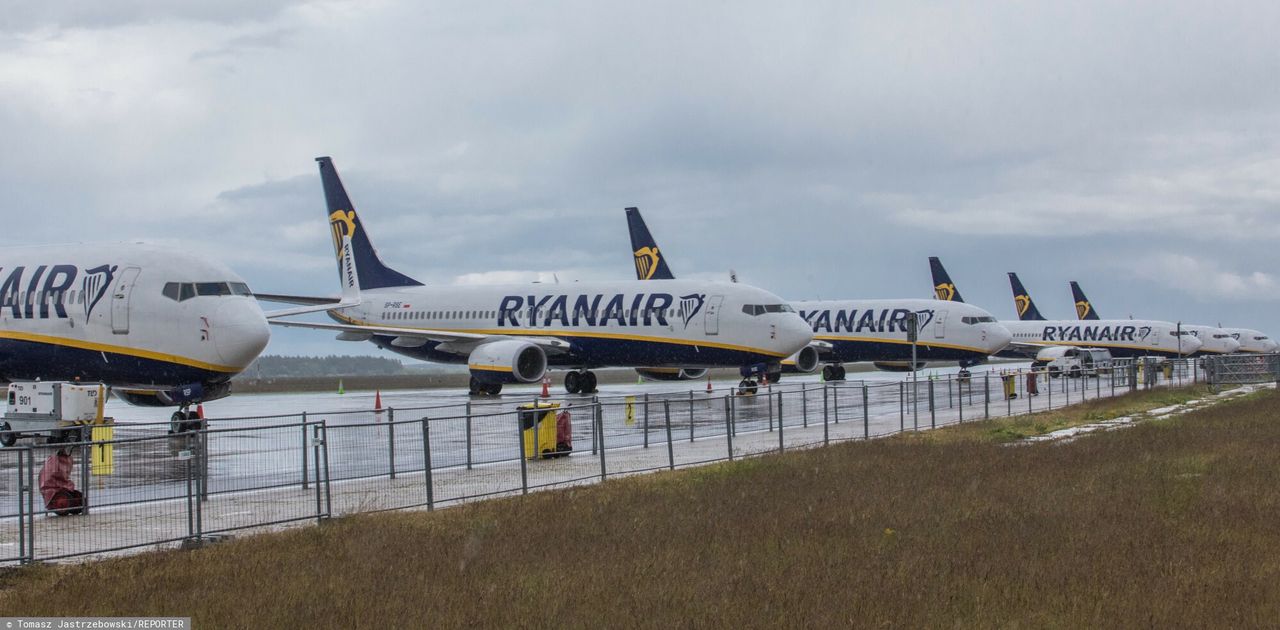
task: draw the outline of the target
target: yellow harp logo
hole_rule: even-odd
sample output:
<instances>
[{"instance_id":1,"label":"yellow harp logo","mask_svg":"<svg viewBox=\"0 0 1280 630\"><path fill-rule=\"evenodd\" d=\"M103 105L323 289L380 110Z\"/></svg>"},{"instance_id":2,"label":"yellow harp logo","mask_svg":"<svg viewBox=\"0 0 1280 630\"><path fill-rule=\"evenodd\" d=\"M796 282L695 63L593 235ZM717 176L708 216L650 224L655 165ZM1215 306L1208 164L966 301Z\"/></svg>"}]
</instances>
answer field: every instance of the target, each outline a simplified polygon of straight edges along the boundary
<instances>
[{"instance_id":1,"label":"yellow harp logo","mask_svg":"<svg viewBox=\"0 0 1280 630\"><path fill-rule=\"evenodd\" d=\"M642 280L647 280L652 278L657 269L660 258L659 250L655 247L642 247L634 252L634 257L638 278Z\"/></svg>"},{"instance_id":2,"label":"yellow harp logo","mask_svg":"<svg viewBox=\"0 0 1280 630\"><path fill-rule=\"evenodd\" d=\"M354 238L356 224L355 219L356 213L352 211L337 210L330 215L331 230L335 251L338 259L341 260L343 251L342 240L344 236L350 237Z\"/></svg>"},{"instance_id":3,"label":"yellow harp logo","mask_svg":"<svg viewBox=\"0 0 1280 630\"><path fill-rule=\"evenodd\" d=\"M1019 295L1014 297L1017 311L1020 317L1025 314L1030 307L1031 301L1027 295Z\"/></svg>"},{"instance_id":4,"label":"yellow harp logo","mask_svg":"<svg viewBox=\"0 0 1280 630\"><path fill-rule=\"evenodd\" d=\"M1078 319L1085 319L1091 311L1091 304L1087 301L1079 301L1075 303Z\"/></svg>"},{"instance_id":5,"label":"yellow harp logo","mask_svg":"<svg viewBox=\"0 0 1280 630\"><path fill-rule=\"evenodd\" d=\"M935 286L935 292L938 300L945 301L953 301L956 292L954 284L948 283L942 283Z\"/></svg>"}]
</instances>

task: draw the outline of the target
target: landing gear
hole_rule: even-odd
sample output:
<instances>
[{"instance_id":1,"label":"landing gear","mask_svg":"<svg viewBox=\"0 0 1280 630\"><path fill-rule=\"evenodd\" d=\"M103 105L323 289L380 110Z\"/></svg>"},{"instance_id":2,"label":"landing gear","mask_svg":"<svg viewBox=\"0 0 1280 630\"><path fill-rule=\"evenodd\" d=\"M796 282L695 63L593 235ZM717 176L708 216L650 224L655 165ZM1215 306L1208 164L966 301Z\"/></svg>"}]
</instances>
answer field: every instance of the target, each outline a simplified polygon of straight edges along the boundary
<instances>
[{"instance_id":1,"label":"landing gear","mask_svg":"<svg viewBox=\"0 0 1280 630\"><path fill-rule=\"evenodd\" d=\"M772 384L777 383L781 380L782 376L782 372L780 370L775 372L770 372L766 374L767 382Z\"/></svg>"},{"instance_id":2,"label":"landing gear","mask_svg":"<svg viewBox=\"0 0 1280 630\"><path fill-rule=\"evenodd\" d=\"M501 393L502 387L502 383L489 383L480 381L472 376L469 383L469 395L473 396L484 395L496 396Z\"/></svg>"},{"instance_id":3,"label":"landing gear","mask_svg":"<svg viewBox=\"0 0 1280 630\"><path fill-rule=\"evenodd\" d=\"M202 421L199 415L198 411L189 410L186 406L171 414L169 434L177 434L197 431L201 429Z\"/></svg>"},{"instance_id":4,"label":"landing gear","mask_svg":"<svg viewBox=\"0 0 1280 630\"><path fill-rule=\"evenodd\" d=\"M597 379L595 374L588 370L574 371L566 372L564 383L566 391L571 394L589 394L597 391Z\"/></svg>"},{"instance_id":5,"label":"landing gear","mask_svg":"<svg viewBox=\"0 0 1280 630\"><path fill-rule=\"evenodd\" d=\"M823 367L822 373L824 381L844 381L846 376L845 367L841 364L828 364Z\"/></svg>"},{"instance_id":6,"label":"landing gear","mask_svg":"<svg viewBox=\"0 0 1280 630\"><path fill-rule=\"evenodd\" d=\"M754 380L747 378L742 380L739 384L737 393L740 395L754 395L757 391L758 385Z\"/></svg>"}]
</instances>

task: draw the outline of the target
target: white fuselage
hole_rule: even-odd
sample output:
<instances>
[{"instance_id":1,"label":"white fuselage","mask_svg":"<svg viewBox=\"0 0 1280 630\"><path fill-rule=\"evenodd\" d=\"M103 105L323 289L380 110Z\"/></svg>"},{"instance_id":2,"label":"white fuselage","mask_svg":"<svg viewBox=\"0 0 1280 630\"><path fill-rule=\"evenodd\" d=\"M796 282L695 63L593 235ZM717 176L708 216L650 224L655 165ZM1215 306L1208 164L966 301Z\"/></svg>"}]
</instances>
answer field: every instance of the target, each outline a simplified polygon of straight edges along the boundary
<instances>
[{"instance_id":1,"label":"white fuselage","mask_svg":"<svg viewBox=\"0 0 1280 630\"><path fill-rule=\"evenodd\" d=\"M1013 344L1053 346L1069 346L1108 349L1115 357L1131 357L1151 355L1172 356L1189 356L1200 349L1201 342L1190 335L1177 336L1175 323L1150 320L1050 320L1033 321L1011 320L1001 322L1013 334Z\"/></svg>"},{"instance_id":2,"label":"white fuselage","mask_svg":"<svg viewBox=\"0 0 1280 630\"><path fill-rule=\"evenodd\" d=\"M93 381L119 386L181 386L196 383L224 383L255 359L268 342L269 334L263 313L242 280L225 266L182 251L135 243L19 247L0 250L0 377L8 380L51 379Z\"/></svg>"},{"instance_id":3,"label":"white fuselage","mask_svg":"<svg viewBox=\"0 0 1280 630\"><path fill-rule=\"evenodd\" d=\"M660 283L634 281L474 286L422 286L361 290L359 305L329 312L336 321L363 326L430 330L520 338L558 338L570 344L568 352L547 354L548 365L564 367L735 367L781 360L809 343L812 333L796 314L789 312L747 313L757 306L785 304L779 297L749 285L673 280ZM371 340L379 346L414 358L451 363L466 362L473 343L400 339L394 334L374 334Z\"/></svg>"},{"instance_id":4,"label":"white fuselage","mask_svg":"<svg viewBox=\"0 0 1280 630\"><path fill-rule=\"evenodd\" d=\"M1266 334L1256 330L1243 328L1224 328L1223 330L1229 334L1240 343L1239 352L1262 353L1268 353L1275 352L1280 346Z\"/></svg>"},{"instance_id":5,"label":"white fuselage","mask_svg":"<svg viewBox=\"0 0 1280 630\"><path fill-rule=\"evenodd\" d=\"M848 300L792 301L792 305L809 324L816 340L824 341L833 345L830 360L841 362L868 361L902 361L911 359L911 347L907 332L907 316L913 312L918 313L919 331L916 352L920 361L980 361L1004 348L1011 339L1011 333L984 309L964 303L922 299L867 299Z\"/></svg>"},{"instance_id":6,"label":"white fuselage","mask_svg":"<svg viewBox=\"0 0 1280 630\"><path fill-rule=\"evenodd\" d=\"M1200 355L1229 354L1238 351L1242 345L1228 331L1214 326L1187 324L1183 324L1181 328L1186 333L1198 339L1202 344L1199 351Z\"/></svg>"}]
</instances>

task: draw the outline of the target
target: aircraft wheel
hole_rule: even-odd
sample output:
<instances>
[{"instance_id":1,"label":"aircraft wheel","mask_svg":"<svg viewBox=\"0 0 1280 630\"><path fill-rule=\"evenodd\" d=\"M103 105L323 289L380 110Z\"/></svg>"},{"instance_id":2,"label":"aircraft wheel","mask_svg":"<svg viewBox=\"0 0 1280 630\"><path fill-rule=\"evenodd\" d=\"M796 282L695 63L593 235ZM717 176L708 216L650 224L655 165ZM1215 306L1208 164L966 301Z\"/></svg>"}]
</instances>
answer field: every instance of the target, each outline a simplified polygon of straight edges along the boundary
<instances>
[{"instance_id":1,"label":"aircraft wheel","mask_svg":"<svg viewBox=\"0 0 1280 630\"><path fill-rule=\"evenodd\" d=\"M846 370L844 365L836 365L836 380L844 381L846 377Z\"/></svg>"},{"instance_id":2,"label":"aircraft wheel","mask_svg":"<svg viewBox=\"0 0 1280 630\"><path fill-rule=\"evenodd\" d=\"M768 383L777 383L781 381L782 375L782 371L767 373Z\"/></svg>"},{"instance_id":3,"label":"aircraft wheel","mask_svg":"<svg viewBox=\"0 0 1280 630\"><path fill-rule=\"evenodd\" d=\"M581 394L583 389L582 376L578 371L570 371L566 373L564 380L564 384L566 391L570 394Z\"/></svg>"},{"instance_id":4,"label":"aircraft wheel","mask_svg":"<svg viewBox=\"0 0 1280 630\"><path fill-rule=\"evenodd\" d=\"M831 381L836 380L836 371L835 366L831 365L824 365L822 369L822 375L824 381Z\"/></svg>"},{"instance_id":5,"label":"aircraft wheel","mask_svg":"<svg viewBox=\"0 0 1280 630\"><path fill-rule=\"evenodd\" d=\"M4 423L0 423L0 445L7 447L13 446L17 440L17 434L11 431L11 425L6 422Z\"/></svg>"},{"instance_id":6,"label":"aircraft wheel","mask_svg":"<svg viewBox=\"0 0 1280 630\"><path fill-rule=\"evenodd\" d=\"M501 383L492 383L483 385L482 393L493 396L497 396L501 393L503 386Z\"/></svg>"},{"instance_id":7,"label":"aircraft wheel","mask_svg":"<svg viewBox=\"0 0 1280 630\"><path fill-rule=\"evenodd\" d=\"M597 390L597 378L593 371L584 371L584 384L582 388L582 393L587 394L595 393Z\"/></svg>"},{"instance_id":8,"label":"aircraft wheel","mask_svg":"<svg viewBox=\"0 0 1280 630\"><path fill-rule=\"evenodd\" d=\"M173 434L185 432L187 415L185 411L179 410L172 413L170 420L170 428L169 433Z\"/></svg>"},{"instance_id":9,"label":"aircraft wheel","mask_svg":"<svg viewBox=\"0 0 1280 630\"><path fill-rule=\"evenodd\" d=\"M472 396L480 395L482 393L486 393L487 386L473 376L469 379L469 395Z\"/></svg>"},{"instance_id":10,"label":"aircraft wheel","mask_svg":"<svg viewBox=\"0 0 1280 630\"><path fill-rule=\"evenodd\" d=\"M755 394L757 390L757 386L755 382L749 379L745 379L740 382L738 394L743 395L750 395Z\"/></svg>"}]
</instances>

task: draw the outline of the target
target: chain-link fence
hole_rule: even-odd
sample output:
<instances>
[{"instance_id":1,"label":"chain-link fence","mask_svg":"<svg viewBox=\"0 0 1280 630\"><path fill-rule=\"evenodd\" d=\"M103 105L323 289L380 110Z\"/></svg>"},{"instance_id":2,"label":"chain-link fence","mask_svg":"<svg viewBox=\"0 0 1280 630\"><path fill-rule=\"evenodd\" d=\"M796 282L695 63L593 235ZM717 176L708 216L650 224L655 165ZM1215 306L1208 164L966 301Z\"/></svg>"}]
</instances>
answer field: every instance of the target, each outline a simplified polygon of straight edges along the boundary
<instances>
[{"instance_id":1,"label":"chain-link fence","mask_svg":"<svg viewBox=\"0 0 1280 630\"><path fill-rule=\"evenodd\" d=\"M1204 363L1205 379L1213 388L1225 385L1231 385L1270 382L1280 382L1280 354L1232 354L1206 358Z\"/></svg>"},{"instance_id":2,"label":"chain-link fence","mask_svg":"<svg viewBox=\"0 0 1280 630\"><path fill-rule=\"evenodd\" d=\"M557 402L535 399L474 400L463 404L206 420L198 431L170 433L168 423L134 423L93 428L91 441L75 444L23 444L0 450L0 564L52 560L199 543L237 532L269 530L345 514L437 506L603 480L609 477L678 468L997 417L1039 412L1145 388L1198 382L1205 376L1195 361L1136 361L1117 361L1108 367L1061 374L1025 368L933 377L918 373L900 381L855 381L768 384L749 396L733 390L576 397ZM65 473L61 482L84 494L75 515L48 499L57 486L59 465Z\"/></svg>"}]
</instances>

